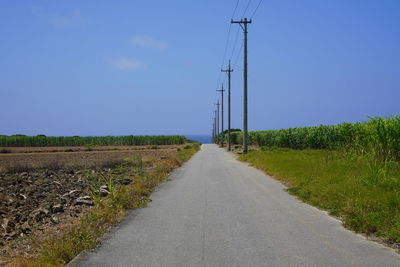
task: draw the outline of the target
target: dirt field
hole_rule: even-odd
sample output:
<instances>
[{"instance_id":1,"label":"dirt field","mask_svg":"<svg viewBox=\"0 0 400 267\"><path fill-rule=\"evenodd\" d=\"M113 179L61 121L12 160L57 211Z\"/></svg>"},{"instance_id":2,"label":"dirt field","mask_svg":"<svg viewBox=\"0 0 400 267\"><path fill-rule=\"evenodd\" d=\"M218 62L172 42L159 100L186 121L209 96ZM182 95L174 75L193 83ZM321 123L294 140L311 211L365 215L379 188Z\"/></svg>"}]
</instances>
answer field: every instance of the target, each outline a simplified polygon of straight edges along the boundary
<instances>
[{"instance_id":1,"label":"dirt field","mask_svg":"<svg viewBox=\"0 0 400 267\"><path fill-rule=\"evenodd\" d=\"M175 148L180 145L149 145L147 146L64 146L42 147L0 147L0 154L15 153L28 153L51 152L69 152L90 151L97 151L120 150L136 150L159 149L166 149Z\"/></svg>"},{"instance_id":2,"label":"dirt field","mask_svg":"<svg viewBox=\"0 0 400 267\"><path fill-rule=\"evenodd\" d=\"M46 148L41 148L43 152L19 153L10 153L0 154L0 171L7 172L17 172L35 168L47 168L54 169L62 167L72 168L76 168L98 166L110 166L123 159L129 157L138 152L143 155L166 155L176 150L179 146L160 146L160 149L143 149L143 147L128 147L128 149L123 149L120 146L118 150L87 151L71 152L47 152ZM37 148L28 148L28 150L33 149L39 149ZM27 149L27 148L18 148L21 149Z\"/></svg>"},{"instance_id":3,"label":"dirt field","mask_svg":"<svg viewBox=\"0 0 400 267\"><path fill-rule=\"evenodd\" d=\"M42 231L57 231L75 222L81 217L84 211L92 207L93 202L87 191L87 178L84 177L86 172L99 173L111 172L119 178L121 184L129 183L136 178L130 177L114 167L124 159L139 154L144 163L148 160L163 160L175 156L180 145L174 146L158 146L158 149L149 149L149 147L118 147L118 151L109 149L100 151L58 152L48 152L48 148L18 148L21 153L0 153L0 266L2 254L10 255L11 251L17 249L24 241L23 237ZM42 152L23 153L34 149Z\"/></svg>"}]
</instances>

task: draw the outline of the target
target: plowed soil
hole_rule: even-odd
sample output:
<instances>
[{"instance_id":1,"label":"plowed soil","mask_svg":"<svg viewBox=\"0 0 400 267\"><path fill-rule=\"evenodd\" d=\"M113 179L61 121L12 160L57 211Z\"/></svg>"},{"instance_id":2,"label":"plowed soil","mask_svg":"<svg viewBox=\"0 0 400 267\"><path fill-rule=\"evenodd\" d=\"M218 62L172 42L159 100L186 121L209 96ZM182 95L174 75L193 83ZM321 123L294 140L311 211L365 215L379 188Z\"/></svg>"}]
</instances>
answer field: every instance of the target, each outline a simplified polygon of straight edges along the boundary
<instances>
[{"instance_id":1,"label":"plowed soil","mask_svg":"<svg viewBox=\"0 0 400 267\"><path fill-rule=\"evenodd\" d=\"M159 149L147 149L142 147L114 150L67 152L8 153L0 155L0 266L2 255L10 255L10 250L16 249L22 238L34 232L51 230L57 231L73 223L88 209L90 209L93 203L87 191L87 184L83 173L89 172L110 172L116 164L121 162L126 158L131 157L135 154L139 154L144 161L148 158L155 158L164 159L176 152L177 146L165 146ZM121 177L125 182L134 179L134 177Z\"/></svg>"}]
</instances>

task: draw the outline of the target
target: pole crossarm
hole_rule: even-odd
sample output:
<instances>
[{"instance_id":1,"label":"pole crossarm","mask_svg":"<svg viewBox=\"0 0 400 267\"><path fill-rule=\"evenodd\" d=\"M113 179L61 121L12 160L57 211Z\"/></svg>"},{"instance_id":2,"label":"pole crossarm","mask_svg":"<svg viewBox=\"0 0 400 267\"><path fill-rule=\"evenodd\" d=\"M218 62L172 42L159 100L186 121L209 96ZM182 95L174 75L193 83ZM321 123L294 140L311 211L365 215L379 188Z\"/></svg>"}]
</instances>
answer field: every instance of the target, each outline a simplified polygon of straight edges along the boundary
<instances>
[{"instance_id":1,"label":"pole crossarm","mask_svg":"<svg viewBox=\"0 0 400 267\"><path fill-rule=\"evenodd\" d=\"M240 24L240 25L244 31L243 25L241 24L245 24L252 23L252 19L248 20L246 19L248 18L243 18L245 19L241 19L240 21L235 21L232 19L231 18L231 23L236 24Z\"/></svg>"}]
</instances>

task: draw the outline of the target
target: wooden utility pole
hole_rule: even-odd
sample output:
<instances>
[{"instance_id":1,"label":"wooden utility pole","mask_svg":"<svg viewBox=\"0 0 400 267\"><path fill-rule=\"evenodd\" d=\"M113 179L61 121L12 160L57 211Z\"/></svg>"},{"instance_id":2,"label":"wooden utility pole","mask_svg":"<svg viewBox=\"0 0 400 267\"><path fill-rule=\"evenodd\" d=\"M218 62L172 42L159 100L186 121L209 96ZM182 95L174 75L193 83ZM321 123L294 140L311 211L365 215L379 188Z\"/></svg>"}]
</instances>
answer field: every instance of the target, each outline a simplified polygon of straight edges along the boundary
<instances>
[{"instance_id":1,"label":"wooden utility pole","mask_svg":"<svg viewBox=\"0 0 400 267\"><path fill-rule=\"evenodd\" d=\"M231 72L233 72L233 69L231 69L231 64L229 59L229 62L228 69L224 70L221 69L222 72L227 72L228 76L228 151L232 150L231 149Z\"/></svg>"},{"instance_id":2,"label":"wooden utility pole","mask_svg":"<svg viewBox=\"0 0 400 267\"><path fill-rule=\"evenodd\" d=\"M247 70L248 72L247 65L247 32L248 34L247 28L247 24L252 23L251 19L247 21L247 18L244 18L244 20L236 21L231 20L231 23L238 23L241 27L243 29L244 35L244 91L243 118L243 153L247 153L248 151L248 122L247 93Z\"/></svg>"},{"instance_id":3,"label":"wooden utility pole","mask_svg":"<svg viewBox=\"0 0 400 267\"><path fill-rule=\"evenodd\" d=\"M216 137L217 141L216 143L217 143L218 145L220 136L219 133L220 133L219 130L219 117L220 111L219 113L220 107L219 99L216 105L215 103L216 107L217 106L216 125L217 139Z\"/></svg>"},{"instance_id":4,"label":"wooden utility pole","mask_svg":"<svg viewBox=\"0 0 400 267\"><path fill-rule=\"evenodd\" d=\"M214 110L214 143L217 143L217 120L216 122L217 118L217 112L218 111Z\"/></svg>"},{"instance_id":5,"label":"wooden utility pole","mask_svg":"<svg viewBox=\"0 0 400 267\"><path fill-rule=\"evenodd\" d=\"M223 134L224 130L224 96L224 92L223 83L222 86L220 90L216 90L219 92L221 92L221 134L220 143L223 148L224 138Z\"/></svg>"},{"instance_id":6,"label":"wooden utility pole","mask_svg":"<svg viewBox=\"0 0 400 267\"><path fill-rule=\"evenodd\" d=\"M212 136L211 143L214 143L214 118L212 118L213 123L212 124Z\"/></svg>"}]
</instances>

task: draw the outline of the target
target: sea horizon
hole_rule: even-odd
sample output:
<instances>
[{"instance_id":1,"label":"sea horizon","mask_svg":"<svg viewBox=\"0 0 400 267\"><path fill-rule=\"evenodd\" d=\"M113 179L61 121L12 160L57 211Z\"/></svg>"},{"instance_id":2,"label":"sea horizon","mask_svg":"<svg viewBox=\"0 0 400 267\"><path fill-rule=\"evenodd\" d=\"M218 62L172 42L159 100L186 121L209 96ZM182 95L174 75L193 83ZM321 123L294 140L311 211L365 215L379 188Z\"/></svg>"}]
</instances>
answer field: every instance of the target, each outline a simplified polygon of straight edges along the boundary
<instances>
[{"instance_id":1,"label":"sea horizon","mask_svg":"<svg viewBox=\"0 0 400 267\"><path fill-rule=\"evenodd\" d=\"M211 139L212 139L211 135L185 135L185 136L187 139L200 142L204 144L209 144L211 143Z\"/></svg>"}]
</instances>

